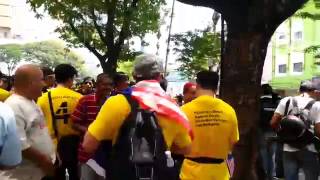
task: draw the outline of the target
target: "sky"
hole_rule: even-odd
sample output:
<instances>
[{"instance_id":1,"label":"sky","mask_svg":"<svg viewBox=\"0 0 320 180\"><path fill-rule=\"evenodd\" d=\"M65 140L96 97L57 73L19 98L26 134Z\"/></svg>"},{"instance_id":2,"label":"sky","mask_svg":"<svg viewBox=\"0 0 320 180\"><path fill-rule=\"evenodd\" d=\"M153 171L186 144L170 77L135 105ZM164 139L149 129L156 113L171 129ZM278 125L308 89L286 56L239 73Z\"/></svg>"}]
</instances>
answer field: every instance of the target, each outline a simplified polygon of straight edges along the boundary
<instances>
[{"instance_id":1,"label":"sky","mask_svg":"<svg viewBox=\"0 0 320 180\"><path fill-rule=\"evenodd\" d=\"M38 19L34 18L34 13L25 4L25 0L13 0L16 5L15 9L13 11L14 17L17 18L13 20L14 22L14 30L23 34L23 37L26 37L26 41L55 39L59 37L59 35L53 31L58 26L58 22L53 20L48 16L46 16L42 19ZM204 29L211 21L211 17L213 13L212 9L187 5L176 1L175 6L175 10L172 28L172 34L184 32L191 30L200 29ZM97 69L96 65L100 63L99 62L96 57L85 48L75 49L85 60L88 70L97 74L103 70ZM159 54L160 58L164 60L166 55L166 51L167 45L166 41L168 37L168 31L166 27L170 22L169 16L166 20L166 24L161 29L162 36L160 39L160 47ZM150 45L146 47L144 47L143 52L151 54L156 54L157 49L156 48L157 41L156 35L148 34L145 39ZM174 54L170 53L169 57L169 61L172 65L175 58ZM167 0L167 8L171 9L172 4L173 0ZM140 48L137 44L134 49L141 50L141 46Z\"/></svg>"}]
</instances>

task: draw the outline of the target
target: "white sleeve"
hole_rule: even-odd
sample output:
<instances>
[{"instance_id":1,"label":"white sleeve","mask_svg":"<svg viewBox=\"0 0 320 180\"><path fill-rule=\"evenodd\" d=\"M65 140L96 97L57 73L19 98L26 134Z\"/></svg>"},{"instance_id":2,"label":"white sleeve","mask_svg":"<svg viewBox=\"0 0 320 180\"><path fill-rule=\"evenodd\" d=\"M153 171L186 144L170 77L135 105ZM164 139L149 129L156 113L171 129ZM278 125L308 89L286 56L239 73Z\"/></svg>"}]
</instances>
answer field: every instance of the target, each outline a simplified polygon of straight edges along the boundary
<instances>
[{"instance_id":1,"label":"white sleeve","mask_svg":"<svg viewBox=\"0 0 320 180\"><path fill-rule=\"evenodd\" d=\"M320 102L316 102L314 105L314 107L317 107L315 108L311 108L314 109L313 115L315 123L316 124L320 123Z\"/></svg>"},{"instance_id":2,"label":"white sleeve","mask_svg":"<svg viewBox=\"0 0 320 180\"><path fill-rule=\"evenodd\" d=\"M291 98L289 97L285 97L287 98L283 98L280 102L275 111L275 113L277 113L283 116L285 111L287 101Z\"/></svg>"}]
</instances>

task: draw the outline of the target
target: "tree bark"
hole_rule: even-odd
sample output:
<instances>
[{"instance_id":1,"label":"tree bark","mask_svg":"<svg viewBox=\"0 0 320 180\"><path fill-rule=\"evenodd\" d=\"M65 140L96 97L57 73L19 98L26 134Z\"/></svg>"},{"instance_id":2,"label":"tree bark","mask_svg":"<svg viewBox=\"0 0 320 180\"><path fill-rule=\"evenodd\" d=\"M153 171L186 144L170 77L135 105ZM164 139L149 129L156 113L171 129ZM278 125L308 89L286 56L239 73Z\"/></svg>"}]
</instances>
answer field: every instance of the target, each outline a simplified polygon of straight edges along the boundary
<instances>
[{"instance_id":1,"label":"tree bark","mask_svg":"<svg viewBox=\"0 0 320 180\"><path fill-rule=\"evenodd\" d=\"M118 56L113 56L115 55L107 57L106 56L102 56L99 60L102 68L103 68L103 72L110 75L111 76L112 76L116 73L117 65Z\"/></svg>"},{"instance_id":2,"label":"tree bark","mask_svg":"<svg viewBox=\"0 0 320 180\"><path fill-rule=\"evenodd\" d=\"M220 94L222 99L231 105L237 113L240 133L240 140L234 148L235 165L236 167L234 177L231 179L238 180L253 180L257 179L255 163L257 158L257 122L259 119L259 103L261 75L263 68L265 55L266 55L268 43L272 35L267 35L263 32L245 32L241 33L237 33L236 35L228 34L228 40L226 44L226 48L224 54L224 60L222 61L221 84Z\"/></svg>"}]
</instances>

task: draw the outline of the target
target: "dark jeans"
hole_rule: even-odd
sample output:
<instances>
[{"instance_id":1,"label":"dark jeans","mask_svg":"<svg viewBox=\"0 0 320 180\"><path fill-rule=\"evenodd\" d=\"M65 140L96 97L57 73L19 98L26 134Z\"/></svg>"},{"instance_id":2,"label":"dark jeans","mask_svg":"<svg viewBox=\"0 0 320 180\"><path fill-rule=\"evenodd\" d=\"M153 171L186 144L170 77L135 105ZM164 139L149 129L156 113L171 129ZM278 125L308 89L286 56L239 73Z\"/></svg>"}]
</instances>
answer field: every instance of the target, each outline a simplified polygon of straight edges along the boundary
<instances>
[{"instance_id":1,"label":"dark jeans","mask_svg":"<svg viewBox=\"0 0 320 180\"><path fill-rule=\"evenodd\" d=\"M285 176L285 180L297 180L299 179L298 172L299 174L299 169L302 168L305 175L305 180L318 180L319 172L319 163L318 154L307 150L308 149L304 149L299 151L293 152L284 152L283 155L283 159Z\"/></svg>"},{"instance_id":2,"label":"dark jeans","mask_svg":"<svg viewBox=\"0 0 320 180\"><path fill-rule=\"evenodd\" d=\"M80 142L80 140L79 136L71 135L70 136L66 136L61 138L60 139L57 146L57 152L61 160L61 165L56 168L56 172L55 173L56 179L60 180L64 180L65 178L66 168L68 171L70 180L79 180L78 169L78 146Z\"/></svg>"}]
</instances>

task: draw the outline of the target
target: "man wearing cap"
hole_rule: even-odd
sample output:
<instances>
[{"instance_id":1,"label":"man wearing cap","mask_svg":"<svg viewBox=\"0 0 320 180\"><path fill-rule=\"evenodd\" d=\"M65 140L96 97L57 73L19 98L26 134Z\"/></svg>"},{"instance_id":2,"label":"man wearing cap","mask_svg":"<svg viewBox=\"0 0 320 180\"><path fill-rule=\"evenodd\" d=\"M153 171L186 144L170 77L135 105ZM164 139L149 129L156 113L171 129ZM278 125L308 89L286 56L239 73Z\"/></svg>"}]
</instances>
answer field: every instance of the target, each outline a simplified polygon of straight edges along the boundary
<instances>
[{"instance_id":1,"label":"man wearing cap","mask_svg":"<svg viewBox=\"0 0 320 180\"><path fill-rule=\"evenodd\" d=\"M283 156L284 174L286 180L298 180L299 169L301 168L304 172L306 180L318 180L319 172L319 161L318 157L317 152L313 143L309 144L305 148L299 149L293 147L285 143L283 149ZM316 81L312 81L310 85L306 86L309 88L304 88L302 93L300 95L293 97L287 97L281 100L272 118L271 125L272 129L279 130L279 125L283 117L287 115L285 112L291 112L294 108L294 101L296 102L296 106L300 109L305 109L306 107L311 101L319 99L320 95L320 83ZM312 133L313 131L317 137L320 137L320 102L315 102L310 108L308 120L312 121L309 129ZM288 108L285 107L288 106Z\"/></svg>"},{"instance_id":2,"label":"man wearing cap","mask_svg":"<svg viewBox=\"0 0 320 180\"><path fill-rule=\"evenodd\" d=\"M189 82L185 84L183 90L183 100L184 104L188 103L195 99L196 97L196 84L191 82Z\"/></svg>"},{"instance_id":3,"label":"man wearing cap","mask_svg":"<svg viewBox=\"0 0 320 180\"><path fill-rule=\"evenodd\" d=\"M162 129L163 136L168 148L177 153L185 154L190 152L191 144L191 137L188 132L191 132L190 126L186 117L179 108L165 92L160 86L161 74L163 71L162 63L154 55L142 55L136 58L133 75L137 83L132 90L131 96L133 100L137 101L141 108L147 108L156 113L157 121ZM84 149L88 152L91 153L95 152L102 140L112 140L114 145L120 129L131 112L131 107L128 101L124 95L120 94L109 98L103 106L96 119L89 127L84 140L83 145ZM122 179L131 180L127 177ZM166 112L169 109L171 113Z\"/></svg>"}]
</instances>

